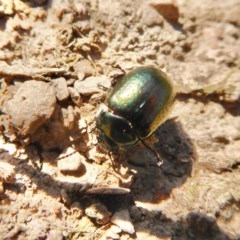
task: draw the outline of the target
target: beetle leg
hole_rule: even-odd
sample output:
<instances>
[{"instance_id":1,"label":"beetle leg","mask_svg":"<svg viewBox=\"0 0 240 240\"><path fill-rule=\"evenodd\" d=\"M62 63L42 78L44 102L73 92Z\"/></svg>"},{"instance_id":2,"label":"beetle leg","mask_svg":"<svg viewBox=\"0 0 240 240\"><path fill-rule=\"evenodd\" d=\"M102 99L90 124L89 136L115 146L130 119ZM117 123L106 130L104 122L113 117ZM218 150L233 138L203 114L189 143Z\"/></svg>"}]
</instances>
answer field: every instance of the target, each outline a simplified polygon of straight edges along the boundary
<instances>
[{"instance_id":1,"label":"beetle leg","mask_svg":"<svg viewBox=\"0 0 240 240\"><path fill-rule=\"evenodd\" d=\"M139 140L147 149L153 153L157 161L157 165L160 166L162 165L163 161L160 156L157 152L156 150L155 150L144 142L144 140L140 139Z\"/></svg>"},{"instance_id":2,"label":"beetle leg","mask_svg":"<svg viewBox=\"0 0 240 240\"><path fill-rule=\"evenodd\" d=\"M115 172L117 173L120 171L118 170L119 168L118 160L117 162L116 160L113 156L114 152L113 151L109 151L108 149L107 153L108 151L108 155L111 161L112 166Z\"/></svg>"},{"instance_id":3,"label":"beetle leg","mask_svg":"<svg viewBox=\"0 0 240 240\"><path fill-rule=\"evenodd\" d=\"M65 155L61 157L59 157L55 160L59 160L64 159L71 156L76 153L78 152L76 150L71 153Z\"/></svg>"}]
</instances>

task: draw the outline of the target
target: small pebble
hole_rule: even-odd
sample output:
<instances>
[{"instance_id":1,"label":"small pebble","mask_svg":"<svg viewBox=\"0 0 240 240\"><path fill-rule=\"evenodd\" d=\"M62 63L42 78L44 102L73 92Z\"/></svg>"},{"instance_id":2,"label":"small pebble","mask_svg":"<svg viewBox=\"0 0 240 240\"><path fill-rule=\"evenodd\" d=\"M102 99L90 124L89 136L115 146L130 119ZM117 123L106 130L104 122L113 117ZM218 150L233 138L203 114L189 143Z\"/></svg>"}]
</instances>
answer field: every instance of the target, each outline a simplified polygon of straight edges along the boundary
<instances>
[{"instance_id":1,"label":"small pebble","mask_svg":"<svg viewBox=\"0 0 240 240\"><path fill-rule=\"evenodd\" d=\"M63 151L63 153L58 157L63 159L58 160L57 166L58 164L58 169L63 173L67 174L74 173L82 173L84 169L85 169L83 164L81 162L85 160L85 157L72 148L70 147Z\"/></svg>"},{"instance_id":2,"label":"small pebble","mask_svg":"<svg viewBox=\"0 0 240 240\"><path fill-rule=\"evenodd\" d=\"M118 226L114 225L112 225L110 229L111 231L112 232L116 234L120 234L122 231Z\"/></svg>"},{"instance_id":3,"label":"small pebble","mask_svg":"<svg viewBox=\"0 0 240 240\"><path fill-rule=\"evenodd\" d=\"M58 78L54 80L53 81L53 86L55 90L57 99L60 101L67 99L69 97L69 93L67 85L66 79L62 77Z\"/></svg>"},{"instance_id":4,"label":"small pebble","mask_svg":"<svg viewBox=\"0 0 240 240\"><path fill-rule=\"evenodd\" d=\"M82 100L81 96L80 95L75 88L71 87L68 87L68 90L71 98L75 105L79 107L81 106L83 101Z\"/></svg>"},{"instance_id":5,"label":"small pebble","mask_svg":"<svg viewBox=\"0 0 240 240\"><path fill-rule=\"evenodd\" d=\"M130 234L134 234L135 232L135 230L133 224L132 224L129 212L127 209L123 209L116 212L115 213L111 219L111 222L118 226L123 231Z\"/></svg>"},{"instance_id":6,"label":"small pebble","mask_svg":"<svg viewBox=\"0 0 240 240\"><path fill-rule=\"evenodd\" d=\"M107 89L110 89L111 85L111 81L107 78L102 76L98 76L96 77L89 77L83 80L79 80L75 81L74 86L74 87L77 91L79 93L84 96L90 96L94 94L102 92L101 86Z\"/></svg>"},{"instance_id":7,"label":"small pebble","mask_svg":"<svg viewBox=\"0 0 240 240\"><path fill-rule=\"evenodd\" d=\"M81 81L84 77L88 77L94 75L95 71L95 70L92 65L90 61L86 60L82 60L82 61L76 63L73 68L74 68L75 72Z\"/></svg>"},{"instance_id":8,"label":"small pebble","mask_svg":"<svg viewBox=\"0 0 240 240\"><path fill-rule=\"evenodd\" d=\"M109 212L105 205L104 205L100 203L96 203L91 205L85 209L85 213L87 216L96 220L96 223L103 225L108 223L110 220L111 212Z\"/></svg>"},{"instance_id":9,"label":"small pebble","mask_svg":"<svg viewBox=\"0 0 240 240\"><path fill-rule=\"evenodd\" d=\"M79 219L83 216L83 206L79 203L81 202L73 202L70 207L71 214L76 218Z\"/></svg>"},{"instance_id":10,"label":"small pebble","mask_svg":"<svg viewBox=\"0 0 240 240\"><path fill-rule=\"evenodd\" d=\"M148 0L148 4L151 6L152 6L166 19L170 20L177 21L179 17L179 12L177 4L175 0Z\"/></svg>"}]
</instances>

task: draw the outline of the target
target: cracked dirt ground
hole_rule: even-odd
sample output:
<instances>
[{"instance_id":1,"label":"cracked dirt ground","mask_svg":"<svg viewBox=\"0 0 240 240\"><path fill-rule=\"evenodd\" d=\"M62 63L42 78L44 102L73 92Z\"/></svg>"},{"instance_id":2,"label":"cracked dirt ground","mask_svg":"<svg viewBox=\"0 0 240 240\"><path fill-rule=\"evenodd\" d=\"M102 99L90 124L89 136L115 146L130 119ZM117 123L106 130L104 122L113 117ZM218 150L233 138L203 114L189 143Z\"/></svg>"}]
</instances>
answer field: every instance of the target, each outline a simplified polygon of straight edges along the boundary
<instances>
[{"instance_id":1,"label":"cracked dirt ground","mask_svg":"<svg viewBox=\"0 0 240 240\"><path fill-rule=\"evenodd\" d=\"M170 1L154 0L141 1L81 0L0 0L0 7L0 177L0 239L122 239L170 239L240 240L240 50L240 0L223 1L183 0ZM111 86L111 80L117 75L122 73L119 66L128 73L137 66L153 65L163 70L172 79L177 93L174 107L168 119L147 142L162 156L163 164L158 167L152 154L140 144L124 149L110 158L108 152L97 145L95 130L95 116L100 103L104 101Z\"/></svg>"}]
</instances>

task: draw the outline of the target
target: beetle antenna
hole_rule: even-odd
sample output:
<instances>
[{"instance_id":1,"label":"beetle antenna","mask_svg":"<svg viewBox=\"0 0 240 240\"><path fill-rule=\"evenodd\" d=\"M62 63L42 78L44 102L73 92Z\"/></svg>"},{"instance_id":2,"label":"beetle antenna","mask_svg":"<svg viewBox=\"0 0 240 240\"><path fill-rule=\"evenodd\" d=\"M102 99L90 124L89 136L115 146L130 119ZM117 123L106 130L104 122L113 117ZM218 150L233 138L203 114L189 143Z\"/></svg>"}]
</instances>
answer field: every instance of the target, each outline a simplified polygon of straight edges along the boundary
<instances>
[{"instance_id":1,"label":"beetle antenna","mask_svg":"<svg viewBox=\"0 0 240 240\"><path fill-rule=\"evenodd\" d=\"M160 156L157 152L156 150L155 150L147 144L141 139L139 139L142 144L150 151L153 153L157 161L157 165L160 166L162 165L163 161Z\"/></svg>"},{"instance_id":2,"label":"beetle antenna","mask_svg":"<svg viewBox=\"0 0 240 240\"><path fill-rule=\"evenodd\" d=\"M116 162L112 155L115 153L112 151L107 150L109 151L107 151L109 158L110 158L113 169L116 173L120 173L119 172L118 168L119 170L119 166L117 162L117 160Z\"/></svg>"},{"instance_id":3,"label":"beetle antenna","mask_svg":"<svg viewBox=\"0 0 240 240\"><path fill-rule=\"evenodd\" d=\"M113 68L118 69L122 72L120 73L115 73L112 77L111 84L113 88L117 83L118 83L120 79L122 79L123 76L127 74L126 73L124 69L123 70L119 64L114 64L116 65L112 65Z\"/></svg>"},{"instance_id":4,"label":"beetle antenna","mask_svg":"<svg viewBox=\"0 0 240 240\"><path fill-rule=\"evenodd\" d=\"M60 160L71 156L77 152L76 150L71 153L65 155L61 157L59 157L55 160Z\"/></svg>"}]
</instances>

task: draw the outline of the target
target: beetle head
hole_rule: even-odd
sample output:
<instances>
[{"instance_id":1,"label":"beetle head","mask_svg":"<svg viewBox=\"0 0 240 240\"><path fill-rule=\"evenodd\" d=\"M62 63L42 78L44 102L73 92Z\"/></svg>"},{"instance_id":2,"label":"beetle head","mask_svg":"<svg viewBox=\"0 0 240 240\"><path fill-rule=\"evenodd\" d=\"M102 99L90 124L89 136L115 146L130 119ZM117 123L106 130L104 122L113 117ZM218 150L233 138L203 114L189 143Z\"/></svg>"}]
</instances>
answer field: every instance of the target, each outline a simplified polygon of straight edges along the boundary
<instances>
[{"instance_id":1,"label":"beetle head","mask_svg":"<svg viewBox=\"0 0 240 240\"><path fill-rule=\"evenodd\" d=\"M128 120L112 112L106 105L102 104L98 113L97 116L96 126L99 131L98 140L109 149L117 148L119 146L133 145L134 144L138 141L138 139L132 126Z\"/></svg>"}]
</instances>

